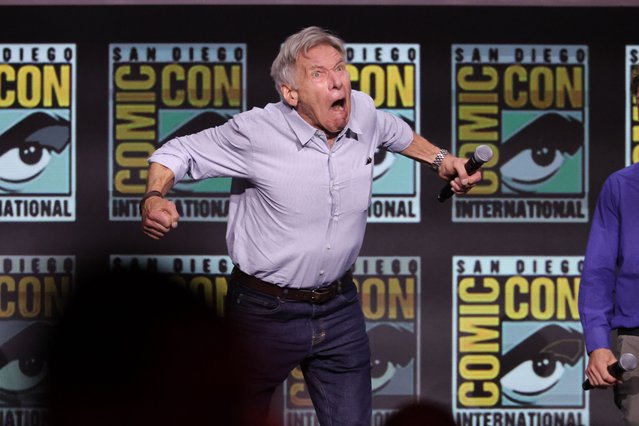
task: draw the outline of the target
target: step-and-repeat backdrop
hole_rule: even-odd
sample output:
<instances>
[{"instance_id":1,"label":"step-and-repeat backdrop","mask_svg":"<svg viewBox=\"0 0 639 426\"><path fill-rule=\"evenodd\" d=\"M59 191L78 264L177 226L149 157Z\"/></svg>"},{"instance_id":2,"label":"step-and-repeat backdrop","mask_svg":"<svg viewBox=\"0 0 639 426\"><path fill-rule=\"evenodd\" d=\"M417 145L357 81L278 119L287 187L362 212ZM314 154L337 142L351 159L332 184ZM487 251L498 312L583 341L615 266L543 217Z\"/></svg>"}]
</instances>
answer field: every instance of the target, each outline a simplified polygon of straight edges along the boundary
<instances>
[{"instance_id":1,"label":"step-and-repeat backdrop","mask_svg":"<svg viewBox=\"0 0 639 426\"><path fill-rule=\"evenodd\" d=\"M222 315L231 262L226 253L224 237L229 205L230 180L183 181L170 192L182 217L180 227L160 242L148 239L140 232L138 202L145 189L147 157L168 138L224 123L232 115L278 99L268 71L283 38L303 27L320 24L345 38L353 88L370 94L378 108L396 114L436 144L464 157L481 145L490 145L495 155L483 168L484 180L469 195L438 204L436 196L442 184L430 170L396 154L377 152L367 237L354 271L373 351L373 424L380 425L399 406L422 399L450 407L459 425L619 425L610 391L584 392L581 387L587 362L577 308L580 274L595 200L605 178L614 171L639 160L639 116L629 82L639 57L638 10L630 8L537 8L365 6L232 6L66 7L3 7L0 37L0 269L0 421L4 424L47 425L47 362L41 345L65 310L74 287L91 284L97 272L126 267L163 274L187 287ZM317 424L301 372L295 369L277 393L273 411L285 426ZM118 316L117 299L127 299L127 290L116 286L120 294L109 294L113 318Z\"/></svg>"}]
</instances>

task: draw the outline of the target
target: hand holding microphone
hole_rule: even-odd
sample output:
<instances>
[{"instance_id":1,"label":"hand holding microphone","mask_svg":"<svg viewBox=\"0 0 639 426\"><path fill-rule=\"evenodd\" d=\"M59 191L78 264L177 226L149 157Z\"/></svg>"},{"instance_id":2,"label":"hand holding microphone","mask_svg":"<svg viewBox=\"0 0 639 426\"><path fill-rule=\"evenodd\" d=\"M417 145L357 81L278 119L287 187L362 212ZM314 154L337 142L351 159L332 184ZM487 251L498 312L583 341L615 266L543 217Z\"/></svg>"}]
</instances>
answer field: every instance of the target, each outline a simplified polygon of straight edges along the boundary
<instances>
[{"instance_id":1,"label":"hand holding microphone","mask_svg":"<svg viewBox=\"0 0 639 426\"><path fill-rule=\"evenodd\" d=\"M637 360L634 354L629 353L625 353L620 356L618 361L610 365L609 365L607 369L610 375L618 379L620 379L623 373L627 371L633 371L637 366ZM583 382L582 386L583 390L589 390L595 387L590 383L589 378Z\"/></svg>"},{"instance_id":2,"label":"hand holding microphone","mask_svg":"<svg viewBox=\"0 0 639 426\"><path fill-rule=\"evenodd\" d=\"M491 160L493 156L492 149L486 145L479 145L473 154L465 164L464 167L468 175L470 175L477 171L483 164ZM446 184L441 190L437 198L439 202L444 202L454 194L450 184Z\"/></svg>"}]
</instances>

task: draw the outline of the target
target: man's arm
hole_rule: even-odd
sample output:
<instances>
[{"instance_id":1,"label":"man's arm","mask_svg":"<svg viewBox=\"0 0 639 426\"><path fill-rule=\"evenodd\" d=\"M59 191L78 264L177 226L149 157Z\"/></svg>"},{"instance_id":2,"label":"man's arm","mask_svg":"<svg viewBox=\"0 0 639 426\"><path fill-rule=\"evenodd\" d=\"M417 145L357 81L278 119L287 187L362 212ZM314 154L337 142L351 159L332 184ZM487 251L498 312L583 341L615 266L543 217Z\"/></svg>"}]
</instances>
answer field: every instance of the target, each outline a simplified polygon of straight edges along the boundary
<instances>
[{"instance_id":1,"label":"man's arm","mask_svg":"<svg viewBox=\"0 0 639 426\"><path fill-rule=\"evenodd\" d=\"M581 276L578 305L580 317L583 326L586 348L589 354L589 358L586 373L591 384L596 387L606 387L620 382L607 371L608 366L618 361L610 348L610 322L614 308L614 290L616 279L616 266L618 254L619 223L618 212L618 202L613 181L609 178L602 189L593 218Z\"/></svg>"},{"instance_id":2,"label":"man's arm","mask_svg":"<svg viewBox=\"0 0 639 426\"><path fill-rule=\"evenodd\" d=\"M172 171L168 168L158 163L151 163L149 166L145 199L142 202L140 207L142 220L142 227L145 234L154 239L158 239L162 237L172 229L177 227L179 216L175 204L163 197L173 185L175 177Z\"/></svg>"},{"instance_id":3,"label":"man's arm","mask_svg":"<svg viewBox=\"0 0 639 426\"><path fill-rule=\"evenodd\" d=\"M444 158L438 170L438 175L443 179L450 182L453 191L457 194L462 194L468 192L475 184L481 180L481 172L476 172L469 176L466 171L464 165L469 160L458 157L448 153ZM412 142L401 154L417 161L425 163L429 165L433 164L437 155L440 151L440 148L430 143L427 139L414 132Z\"/></svg>"}]
</instances>

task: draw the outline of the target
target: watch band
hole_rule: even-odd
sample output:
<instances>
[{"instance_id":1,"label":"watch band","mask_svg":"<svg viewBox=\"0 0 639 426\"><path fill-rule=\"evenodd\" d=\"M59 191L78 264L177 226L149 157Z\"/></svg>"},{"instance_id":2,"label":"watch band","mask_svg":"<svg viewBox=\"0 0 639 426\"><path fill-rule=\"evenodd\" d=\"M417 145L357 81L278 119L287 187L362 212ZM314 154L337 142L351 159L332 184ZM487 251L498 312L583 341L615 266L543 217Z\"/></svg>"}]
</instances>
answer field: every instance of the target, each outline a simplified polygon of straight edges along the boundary
<instances>
[{"instance_id":1,"label":"watch band","mask_svg":"<svg viewBox=\"0 0 639 426\"><path fill-rule=\"evenodd\" d=\"M440 149L434 160L430 166L432 170L437 172L439 169L445 156L449 153L446 149Z\"/></svg>"},{"instance_id":2,"label":"watch band","mask_svg":"<svg viewBox=\"0 0 639 426\"><path fill-rule=\"evenodd\" d=\"M159 191L155 190L145 193L144 195L140 201L139 206L140 215L142 215L142 211L146 200L149 198L157 196L157 197L164 198L164 195Z\"/></svg>"}]
</instances>

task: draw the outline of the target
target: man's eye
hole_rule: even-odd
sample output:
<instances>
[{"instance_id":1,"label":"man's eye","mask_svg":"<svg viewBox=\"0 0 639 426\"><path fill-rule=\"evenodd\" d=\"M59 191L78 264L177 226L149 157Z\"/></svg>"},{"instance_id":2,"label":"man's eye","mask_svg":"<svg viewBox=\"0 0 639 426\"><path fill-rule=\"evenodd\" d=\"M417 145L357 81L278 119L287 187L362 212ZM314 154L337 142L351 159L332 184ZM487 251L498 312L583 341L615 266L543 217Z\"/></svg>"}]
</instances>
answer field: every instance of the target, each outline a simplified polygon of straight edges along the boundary
<instances>
[{"instance_id":1,"label":"man's eye","mask_svg":"<svg viewBox=\"0 0 639 426\"><path fill-rule=\"evenodd\" d=\"M321 75L322 74L318 71L314 71L312 74L312 77L315 78L319 78Z\"/></svg>"}]
</instances>

